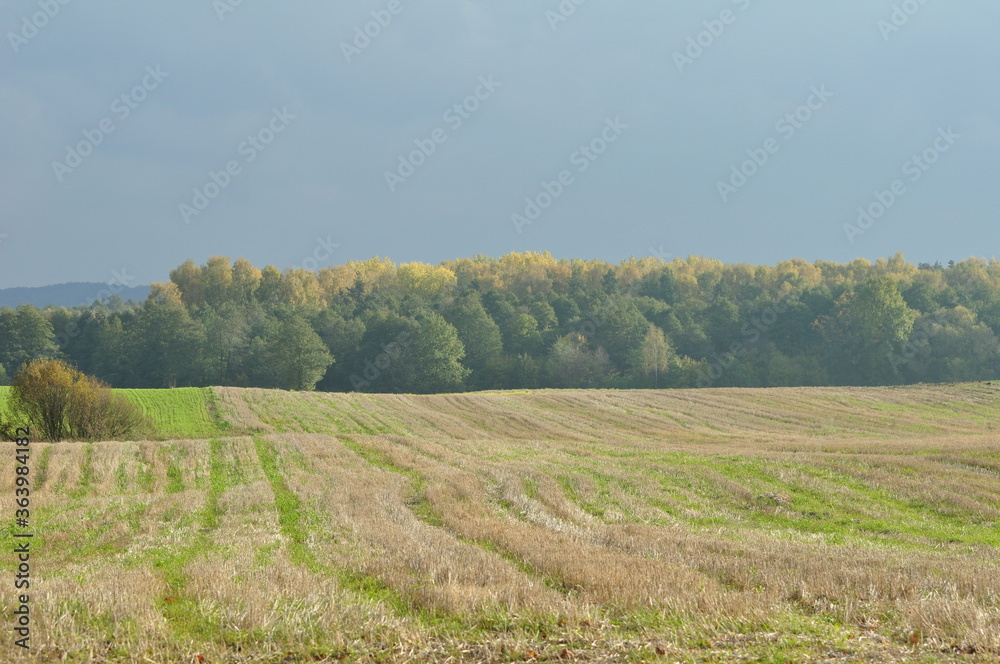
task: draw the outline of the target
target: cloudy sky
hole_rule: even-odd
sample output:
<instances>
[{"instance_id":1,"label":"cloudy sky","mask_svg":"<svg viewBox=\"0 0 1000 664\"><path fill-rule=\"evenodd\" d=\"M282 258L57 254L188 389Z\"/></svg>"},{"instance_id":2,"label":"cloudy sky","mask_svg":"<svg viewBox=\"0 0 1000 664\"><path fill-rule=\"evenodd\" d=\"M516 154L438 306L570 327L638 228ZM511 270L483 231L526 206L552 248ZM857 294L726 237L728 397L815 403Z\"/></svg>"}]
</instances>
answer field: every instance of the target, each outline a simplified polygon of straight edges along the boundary
<instances>
[{"instance_id":1,"label":"cloudy sky","mask_svg":"<svg viewBox=\"0 0 1000 664\"><path fill-rule=\"evenodd\" d=\"M379 255L401 262L545 249L558 256L619 260L632 256L708 256L732 262L771 263L792 257L841 261L902 253L915 262L996 254L1000 92L993 80L1000 53L1000 4L990 0L839 0L835 2L724 0L693 2L578 0L376 0L330 3L266 3L260 0L182 0L170 3L64 0L6 0L0 8L0 110L0 287L110 280L123 274L132 285L161 280L187 257L202 262L212 255L244 256L259 265L319 267Z\"/></svg>"}]
</instances>

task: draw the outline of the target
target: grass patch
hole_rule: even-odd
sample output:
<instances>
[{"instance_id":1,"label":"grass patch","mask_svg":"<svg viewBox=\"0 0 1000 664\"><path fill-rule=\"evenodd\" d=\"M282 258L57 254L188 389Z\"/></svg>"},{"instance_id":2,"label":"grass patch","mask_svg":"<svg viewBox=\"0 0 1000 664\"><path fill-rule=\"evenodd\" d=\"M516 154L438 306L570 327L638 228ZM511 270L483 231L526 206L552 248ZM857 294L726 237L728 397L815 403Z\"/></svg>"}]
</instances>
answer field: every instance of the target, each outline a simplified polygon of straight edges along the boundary
<instances>
[{"instance_id":1,"label":"grass patch","mask_svg":"<svg viewBox=\"0 0 1000 664\"><path fill-rule=\"evenodd\" d=\"M255 438L255 446L261 467L271 486L278 515L280 530L289 540L289 558L296 564L302 565L311 571L318 572L323 571L307 546L307 531L303 523L303 514L301 501L295 493L289 489L280 471L276 450L273 445L261 438Z\"/></svg>"},{"instance_id":2,"label":"grass patch","mask_svg":"<svg viewBox=\"0 0 1000 664\"><path fill-rule=\"evenodd\" d=\"M39 458L37 466L35 470L35 488L39 489L43 487L48 477L48 470L53 448L51 445L47 445L43 450Z\"/></svg>"},{"instance_id":3,"label":"grass patch","mask_svg":"<svg viewBox=\"0 0 1000 664\"><path fill-rule=\"evenodd\" d=\"M230 434L231 425L221 419L218 410L216 397L211 388L176 388L172 389L126 389L116 390L127 397L140 408L145 416L151 421L153 428L153 437L161 440L174 439L206 439Z\"/></svg>"},{"instance_id":4,"label":"grass patch","mask_svg":"<svg viewBox=\"0 0 1000 664\"><path fill-rule=\"evenodd\" d=\"M197 528L188 539L188 543L180 548L160 548L151 557L151 566L162 575L166 586L163 597L158 601L159 608L175 632L182 636L206 640L218 639L224 630L223 626L208 618L201 609L201 601L185 592L187 581L185 567L197 557L219 552L211 543L211 533L218 528L222 515L219 500L227 487L227 474L222 459L223 446L217 439L209 442L209 486L204 507L193 517ZM171 492L168 479L167 493Z\"/></svg>"},{"instance_id":5,"label":"grass patch","mask_svg":"<svg viewBox=\"0 0 1000 664\"><path fill-rule=\"evenodd\" d=\"M83 497L89 493L94 480L93 460L94 450L94 443L87 443L86 449L77 488L69 493L70 497L76 499Z\"/></svg>"},{"instance_id":6,"label":"grass patch","mask_svg":"<svg viewBox=\"0 0 1000 664\"><path fill-rule=\"evenodd\" d=\"M183 473L178 463L178 458L180 454L179 448L174 446L161 449L161 453L169 458L166 474L167 481L166 490L167 494L179 493L185 491L185 485L183 479Z\"/></svg>"}]
</instances>

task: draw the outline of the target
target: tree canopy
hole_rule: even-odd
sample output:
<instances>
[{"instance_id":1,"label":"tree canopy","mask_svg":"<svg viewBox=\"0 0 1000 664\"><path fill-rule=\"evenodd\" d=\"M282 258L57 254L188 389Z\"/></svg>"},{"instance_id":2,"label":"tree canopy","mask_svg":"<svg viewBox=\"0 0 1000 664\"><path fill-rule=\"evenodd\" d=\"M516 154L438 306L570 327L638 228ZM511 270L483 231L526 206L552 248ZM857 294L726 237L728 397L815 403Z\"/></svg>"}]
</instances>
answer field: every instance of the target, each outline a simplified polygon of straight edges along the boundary
<instances>
[{"instance_id":1,"label":"tree canopy","mask_svg":"<svg viewBox=\"0 0 1000 664\"><path fill-rule=\"evenodd\" d=\"M798 385L862 385L993 379L1000 369L1000 262L975 259L943 265L912 265L899 255L874 262L860 259L844 264L790 260L771 266L731 265L698 257L668 261L642 257L613 264L592 260L559 260L546 253L524 252L496 258L480 256L431 265L375 258L309 271L254 266L243 258L212 257L202 266L186 260L141 303L99 302L88 307L0 309L0 381L8 382L24 364L38 358L61 358L113 385L127 387L223 385L386 392L430 392L537 387L681 387Z\"/></svg>"}]
</instances>

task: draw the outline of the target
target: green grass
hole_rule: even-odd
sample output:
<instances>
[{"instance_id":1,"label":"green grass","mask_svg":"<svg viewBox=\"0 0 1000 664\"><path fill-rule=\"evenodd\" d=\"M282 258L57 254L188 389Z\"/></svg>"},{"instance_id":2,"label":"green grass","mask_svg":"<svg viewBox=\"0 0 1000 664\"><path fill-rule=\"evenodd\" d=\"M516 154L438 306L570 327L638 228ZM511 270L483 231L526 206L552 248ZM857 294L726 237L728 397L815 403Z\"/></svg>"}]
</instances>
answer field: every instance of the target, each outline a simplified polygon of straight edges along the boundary
<instances>
[{"instance_id":1,"label":"green grass","mask_svg":"<svg viewBox=\"0 0 1000 664\"><path fill-rule=\"evenodd\" d=\"M307 544L307 531L302 521L303 512L301 502L297 495L289 489L281 473L274 445L258 437L255 441L257 453L263 470L270 484L275 497L275 505L278 511L279 525L282 533L290 540L289 555L291 561L313 571L320 571L320 567Z\"/></svg>"},{"instance_id":2,"label":"green grass","mask_svg":"<svg viewBox=\"0 0 1000 664\"><path fill-rule=\"evenodd\" d=\"M223 460L223 444L216 439L209 442L209 485L204 506L195 514L187 514L197 527L182 547L164 547L153 551L149 557L150 566L161 575L165 582L165 593L158 603L161 611L175 633L181 636L207 640L215 638L226 631L222 626L204 618L200 610L201 601L187 592L187 565L199 556L219 554L217 548L213 545L211 535L219 526L223 512L218 500L229 486L230 475ZM172 492L169 485L166 492Z\"/></svg>"},{"instance_id":3,"label":"green grass","mask_svg":"<svg viewBox=\"0 0 1000 664\"><path fill-rule=\"evenodd\" d=\"M52 452L52 447L49 446L44 449L39 458L37 467L35 473L35 488L40 489L45 483L48 477L48 467Z\"/></svg>"},{"instance_id":4,"label":"green grass","mask_svg":"<svg viewBox=\"0 0 1000 664\"><path fill-rule=\"evenodd\" d=\"M206 439L230 434L228 423L223 423L214 413L215 396L211 388L176 388L174 389L127 389L117 390L136 404L152 422L154 437L161 439Z\"/></svg>"},{"instance_id":5,"label":"green grass","mask_svg":"<svg viewBox=\"0 0 1000 664\"><path fill-rule=\"evenodd\" d=\"M156 439L206 439L231 434L231 424L223 419L218 411L218 401L212 388L176 388L172 389L118 389L114 391L121 393L138 406L149 420L152 427L151 436ZM10 390L10 386L0 386L0 414L5 413L6 401Z\"/></svg>"},{"instance_id":6,"label":"green grass","mask_svg":"<svg viewBox=\"0 0 1000 664\"><path fill-rule=\"evenodd\" d=\"M94 444L87 444L86 453L81 470L81 474L77 489L69 493L72 498L78 498L88 494L94 481L93 462Z\"/></svg>"},{"instance_id":7,"label":"green grass","mask_svg":"<svg viewBox=\"0 0 1000 664\"><path fill-rule=\"evenodd\" d=\"M0 386L0 420L8 421L10 418L7 408L7 400L9 396L11 388L8 386ZM16 427L23 426L23 423L11 421L11 424Z\"/></svg>"}]
</instances>

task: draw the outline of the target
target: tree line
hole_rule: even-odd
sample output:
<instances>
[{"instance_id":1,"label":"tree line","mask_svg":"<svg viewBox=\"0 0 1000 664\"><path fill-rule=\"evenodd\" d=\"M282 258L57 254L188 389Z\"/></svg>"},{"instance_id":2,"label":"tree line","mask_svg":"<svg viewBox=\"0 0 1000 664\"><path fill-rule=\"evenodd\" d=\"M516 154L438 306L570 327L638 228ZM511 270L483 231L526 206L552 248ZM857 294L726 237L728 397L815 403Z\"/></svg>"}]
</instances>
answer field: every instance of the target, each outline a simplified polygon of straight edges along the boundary
<instances>
[{"instance_id":1,"label":"tree line","mask_svg":"<svg viewBox=\"0 0 1000 664\"><path fill-rule=\"evenodd\" d=\"M452 260L438 265L393 262L377 258L311 271L256 267L244 259L212 258L200 266L189 260L170 272L168 282L154 284L145 303L126 303L115 297L84 308L0 308L0 381L7 382L24 363L39 357L59 358L118 388L223 385L308 390L425 393L469 390L531 388L666 388L724 386L877 385L993 379L1000 369L1000 261L973 259L947 265L911 264L900 255L874 262L860 259L844 264L793 259L771 266L733 264L697 257L669 261L638 257L616 264L593 260L559 260L544 252Z\"/></svg>"}]
</instances>

